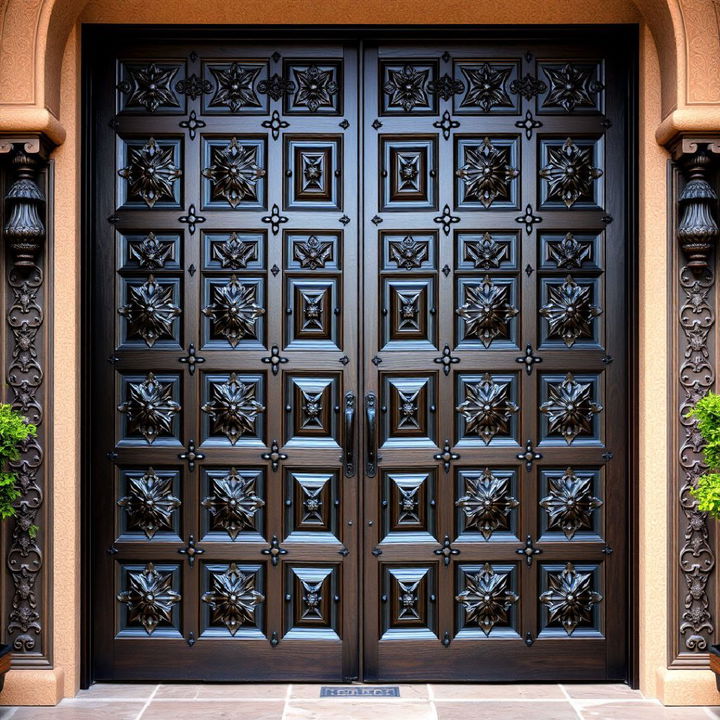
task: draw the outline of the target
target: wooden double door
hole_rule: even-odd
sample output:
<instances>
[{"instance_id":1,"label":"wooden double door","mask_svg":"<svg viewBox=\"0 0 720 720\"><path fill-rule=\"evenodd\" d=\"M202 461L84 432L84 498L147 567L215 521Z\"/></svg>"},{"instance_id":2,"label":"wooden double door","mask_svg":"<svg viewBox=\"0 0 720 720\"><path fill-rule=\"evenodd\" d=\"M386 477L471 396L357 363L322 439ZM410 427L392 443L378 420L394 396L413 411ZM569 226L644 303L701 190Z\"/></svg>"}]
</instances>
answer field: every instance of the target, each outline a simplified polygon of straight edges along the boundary
<instances>
[{"instance_id":1,"label":"wooden double door","mask_svg":"<svg viewBox=\"0 0 720 720\"><path fill-rule=\"evenodd\" d=\"M87 208L92 320L91 455L85 499L92 509L92 624L94 677L101 680L503 680L597 680L625 678L627 637L627 308L628 70L623 54L592 33L571 37L549 31L405 39L278 39L244 31L203 34L95 32L90 44Z\"/></svg>"}]
</instances>

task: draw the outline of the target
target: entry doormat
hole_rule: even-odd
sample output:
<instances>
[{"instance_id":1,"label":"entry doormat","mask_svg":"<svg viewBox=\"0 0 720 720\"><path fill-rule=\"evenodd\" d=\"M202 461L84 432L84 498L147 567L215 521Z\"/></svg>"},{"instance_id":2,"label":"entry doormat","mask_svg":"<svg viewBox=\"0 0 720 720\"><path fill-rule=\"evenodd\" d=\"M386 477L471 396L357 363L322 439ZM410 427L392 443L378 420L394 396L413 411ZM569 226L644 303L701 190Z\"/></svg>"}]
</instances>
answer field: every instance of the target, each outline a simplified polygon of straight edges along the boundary
<instances>
[{"instance_id":1,"label":"entry doormat","mask_svg":"<svg viewBox=\"0 0 720 720\"><path fill-rule=\"evenodd\" d=\"M321 686L320 697L353 697L362 696L385 697L400 697L399 686L357 686L333 687Z\"/></svg>"}]
</instances>

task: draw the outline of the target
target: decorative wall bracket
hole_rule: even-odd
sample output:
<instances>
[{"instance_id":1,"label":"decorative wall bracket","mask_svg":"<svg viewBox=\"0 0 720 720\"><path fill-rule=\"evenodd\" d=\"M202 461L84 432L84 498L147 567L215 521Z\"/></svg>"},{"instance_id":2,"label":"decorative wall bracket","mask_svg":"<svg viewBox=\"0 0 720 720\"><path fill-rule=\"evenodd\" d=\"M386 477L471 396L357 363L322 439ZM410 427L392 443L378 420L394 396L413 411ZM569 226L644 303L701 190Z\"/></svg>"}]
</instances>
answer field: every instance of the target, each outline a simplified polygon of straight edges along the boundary
<instances>
[{"instance_id":1,"label":"decorative wall bracket","mask_svg":"<svg viewBox=\"0 0 720 720\"><path fill-rule=\"evenodd\" d=\"M708 179L713 165L717 165L717 156L720 152L720 138L704 137L700 138L682 137L672 148L673 156L681 169L685 183L677 199L679 222L677 228L677 239L688 260L687 266L696 275L703 273L708 267L709 259L720 233L715 217L717 206L718 196Z\"/></svg>"}]
</instances>

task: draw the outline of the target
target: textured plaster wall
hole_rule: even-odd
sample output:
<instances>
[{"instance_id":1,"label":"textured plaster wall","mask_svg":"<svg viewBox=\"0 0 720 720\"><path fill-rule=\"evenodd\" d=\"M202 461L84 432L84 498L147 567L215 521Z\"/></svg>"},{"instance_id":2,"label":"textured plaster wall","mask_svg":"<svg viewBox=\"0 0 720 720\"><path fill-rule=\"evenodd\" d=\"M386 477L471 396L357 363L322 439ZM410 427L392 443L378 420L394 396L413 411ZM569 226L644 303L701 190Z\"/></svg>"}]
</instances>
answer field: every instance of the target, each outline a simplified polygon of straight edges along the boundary
<instances>
[{"instance_id":1,"label":"textured plaster wall","mask_svg":"<svg viewBox=\"0 0 720 720\"><path fill-rule=\"evenodd\" d=\"M546 24L631 22L640 24L640 224L638 236L627 239L639 247L640 474L629 481L640 483L640 680L643 691L671 703L717 702L713 679L707 671L667 671L667 496L668 462L666 448L667 407L658 402L668 388L666 193L667 153L655 142L657 133L671 134L680 122L708 131L720 127L720 90L720 54L717 7L711 0L681 0L653 0L608 0L600 4L593 0L491 0L469 4L465 0L419 3L415 0L277 0L271 4L264 0L155 0L89 0L0 0L0 131L42 129L64 142L55 152L55 277L54 422L55 444L53 496L64 499L54 504L54 671L12 671L0 702L53 703L63 696L74 696L79 683L80 593L79 515L80 369L80 215L80 23L367 23L427 24L478 23ZM685 16L692 25L692 48L685 46ZM688 82L685 63L690 63L692 81Z\"/></svg>"}]
</instances>

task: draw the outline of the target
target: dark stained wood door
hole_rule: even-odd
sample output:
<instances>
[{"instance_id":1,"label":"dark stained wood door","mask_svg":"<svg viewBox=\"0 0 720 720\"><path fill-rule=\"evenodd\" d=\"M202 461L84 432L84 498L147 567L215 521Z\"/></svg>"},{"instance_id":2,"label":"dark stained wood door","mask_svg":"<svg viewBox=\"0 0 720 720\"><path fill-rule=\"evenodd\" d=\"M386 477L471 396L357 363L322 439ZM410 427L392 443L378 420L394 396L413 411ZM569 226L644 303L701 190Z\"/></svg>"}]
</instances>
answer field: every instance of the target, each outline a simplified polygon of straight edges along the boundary
<instances>
[{"instance_id":1,"label":"dark stained wood door","mask_svg":"<svg viewBox=\"0 0 720 720\"><path fill-rule=\"evenodd\" d=\"M626 644L626 328L625 286L626 200L626 69L599 44L564 45L553 40L523 39L498 42L392 43L366 47L364 70L365 156L363 390L369 413L367 444L383 459L367 466L365 484L365 666L368 680L599 680L624 677Z\"/></svg>"},{"instance_id":2,"label":"dark stained wood door","mask_svg":"<svg viewBox=\"0 0 720 720\"><path fill-rule=\"evenodd\" d=\"M93 657L97 680L595 680L624 678L626 659L626 311L628 73L619 55L610 56L591 32L581 43L549 32L467 40L369 42L353 37L298 41L226 33L193 37L158 31L134 34L95 32L89 49L88 235L92 256L92 417L88 499L93 509Z\"/></svg>"}]
</instances>

